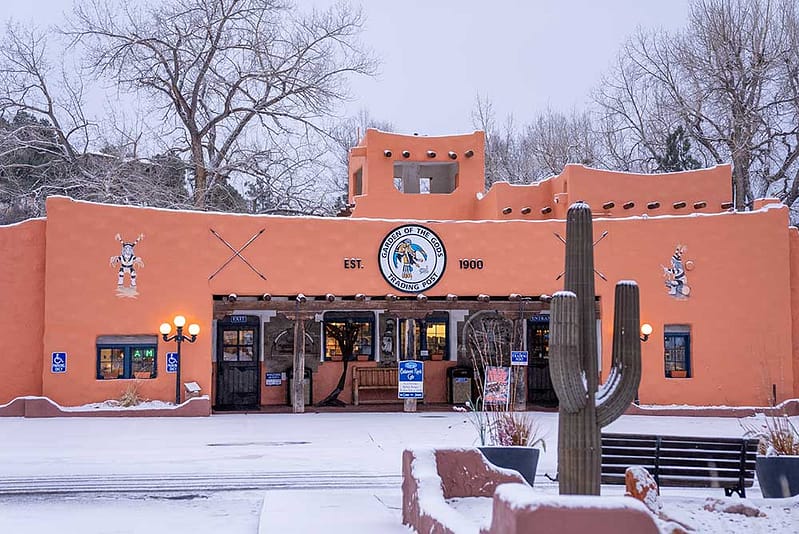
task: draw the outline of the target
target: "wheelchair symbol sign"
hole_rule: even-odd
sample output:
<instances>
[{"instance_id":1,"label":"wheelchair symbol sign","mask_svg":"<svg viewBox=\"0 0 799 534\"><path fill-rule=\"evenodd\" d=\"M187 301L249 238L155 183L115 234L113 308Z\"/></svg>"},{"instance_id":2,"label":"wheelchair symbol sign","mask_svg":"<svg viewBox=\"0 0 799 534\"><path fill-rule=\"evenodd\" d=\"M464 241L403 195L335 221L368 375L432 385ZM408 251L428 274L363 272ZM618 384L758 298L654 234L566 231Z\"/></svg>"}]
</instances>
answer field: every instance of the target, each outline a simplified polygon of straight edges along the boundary
<instances>
[{"instance_id":1,"label":"wheelchair symbol sign","mask_svg":"<svg viewBox=\"0 0 799 534\"><path fill-rule=\"evenodd\" d=\"M51 373L65 373L67 364L67 353L63 352L53 352L51 358L52 358L51 367Z\"/></svg>"},{"instance_id":2,"label":"wheelchair symbol sign","mask_svg":"<svg viewBox=\"0 0 799 534\"><path fill-rule=\"evenodd\" d=\"M179 358L177 352L166 352L166 373L177 373L177 369L179 364Z\"/></svg>"}]
</instances>

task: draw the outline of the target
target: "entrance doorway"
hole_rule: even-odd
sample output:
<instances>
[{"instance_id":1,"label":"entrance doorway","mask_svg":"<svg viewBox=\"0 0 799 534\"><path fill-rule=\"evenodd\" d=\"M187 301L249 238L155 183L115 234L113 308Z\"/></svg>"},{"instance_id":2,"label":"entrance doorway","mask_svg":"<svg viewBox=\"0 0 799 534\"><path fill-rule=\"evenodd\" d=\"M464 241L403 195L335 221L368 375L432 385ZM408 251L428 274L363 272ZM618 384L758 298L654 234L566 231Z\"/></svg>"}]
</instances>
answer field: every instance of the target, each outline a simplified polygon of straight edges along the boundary
<instances>
[{"instance_id":1,"label":"entrance doorway","mask_svg":"<svg viewBox=\"0 0 799 534\"><path fill-rule=\"evenodd\" d=\"M545 314L534 315L528 320L527 329L527 345L529 354L528 375L528 402L535 405L549 407L558 405L558 400L551 380L549 368L549 315Z\"/></svg>"},{"instance_id":2,"label":"entrance doorway","mask_svg":"<svg viewBox=\"0 0 799 534\"><path fill-rule=\"evenodd\" d=\"M260 320L258 316L230 315L219 321L217 325L217 344L216 390L215 409L243 409L257 407L260 403Z\"/></svg>"}]
</instances>

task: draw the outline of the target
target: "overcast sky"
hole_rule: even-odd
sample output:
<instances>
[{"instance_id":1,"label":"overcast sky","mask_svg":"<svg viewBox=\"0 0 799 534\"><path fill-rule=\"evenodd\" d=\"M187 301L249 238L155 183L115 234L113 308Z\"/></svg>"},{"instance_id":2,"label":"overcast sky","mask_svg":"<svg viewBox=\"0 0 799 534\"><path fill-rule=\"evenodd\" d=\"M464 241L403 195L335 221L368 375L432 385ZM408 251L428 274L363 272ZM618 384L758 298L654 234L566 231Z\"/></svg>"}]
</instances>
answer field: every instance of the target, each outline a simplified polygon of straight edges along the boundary
<instances>
[{"instance_id":1,"label":"overcast sky","mask_svg":"<svg viewBox=\"0 0 799 534\"><path fill-rule=\"evenodd\" d=\"M512 112L518 123L526 123L548 106L563 111L582 108L624 41L638 27L677 30L686 22L688 0L408 0L394 1L370 0L362 2L366 16L366 26L362 40L382 60L379 76L373 79L354 79L351 87L354 99L344 111L353 114L363 107L376 119L392 122L398 132L432 135L467 132L473 130L471 116L478 95L491 99L500 118ZM70 8L72 0L1 0L0 17L58 23ZM328 5L332 0L304 0L299 5Z\"/></svg>"}]
</instances>

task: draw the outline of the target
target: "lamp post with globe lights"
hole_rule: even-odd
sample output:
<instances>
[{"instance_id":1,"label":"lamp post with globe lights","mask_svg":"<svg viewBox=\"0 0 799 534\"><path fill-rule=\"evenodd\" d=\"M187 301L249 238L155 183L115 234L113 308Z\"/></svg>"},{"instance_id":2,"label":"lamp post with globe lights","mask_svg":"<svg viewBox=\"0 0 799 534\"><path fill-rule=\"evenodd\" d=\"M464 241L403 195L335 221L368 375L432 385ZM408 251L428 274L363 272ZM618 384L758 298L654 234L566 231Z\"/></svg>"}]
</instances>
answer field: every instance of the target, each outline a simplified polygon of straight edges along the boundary
<instances>
[{"instance_id":1,"label":"lamp post with globe lights","mask_svg":"<svg viewBox=\"0 0 799 534\"><path fill-rule=\"evenodd\" d=\"M178 315L173 318L173 323L176 329L176 333L170 336L173 326L166 322L161 324L159 330L165 342L176 341L177 345L177 359L176 378L175 405L180 404L181 393L180 392L181 346L182 342L194 343L200 331L199 325L195 323L188 325L188 336L183 333L183 329L186 323L186 319L183 315Z\"/></svg>"}]
</instances>

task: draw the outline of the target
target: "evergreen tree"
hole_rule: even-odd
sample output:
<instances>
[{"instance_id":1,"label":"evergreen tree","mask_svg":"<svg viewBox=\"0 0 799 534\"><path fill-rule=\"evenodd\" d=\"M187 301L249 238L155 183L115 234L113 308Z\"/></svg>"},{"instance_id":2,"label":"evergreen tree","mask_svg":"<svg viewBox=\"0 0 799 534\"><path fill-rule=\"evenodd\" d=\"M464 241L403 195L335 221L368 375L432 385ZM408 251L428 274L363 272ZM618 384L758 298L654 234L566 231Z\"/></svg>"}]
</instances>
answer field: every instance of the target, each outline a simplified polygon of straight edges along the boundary
<instances>
[{"instance_id":1,"label":"evergreen tree","mask_svg":"<svg viewBox=\"0 0 799 534\"><path fill-rule=\"evenodd\" d=\"M690 154L691 146L690 139L686 136L684 128L680 125L667 137L666 141L665 152L661 155L654 155L658 165L656 171L661 173L674 172L697 169L701 167L701 163Z\"/></svg>"}]
</instances>

